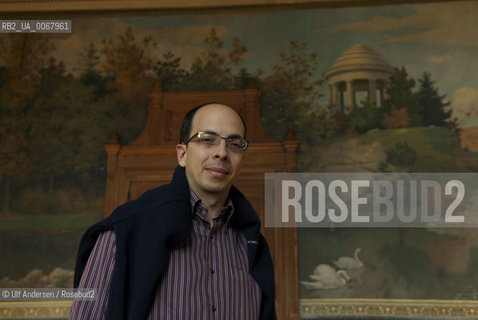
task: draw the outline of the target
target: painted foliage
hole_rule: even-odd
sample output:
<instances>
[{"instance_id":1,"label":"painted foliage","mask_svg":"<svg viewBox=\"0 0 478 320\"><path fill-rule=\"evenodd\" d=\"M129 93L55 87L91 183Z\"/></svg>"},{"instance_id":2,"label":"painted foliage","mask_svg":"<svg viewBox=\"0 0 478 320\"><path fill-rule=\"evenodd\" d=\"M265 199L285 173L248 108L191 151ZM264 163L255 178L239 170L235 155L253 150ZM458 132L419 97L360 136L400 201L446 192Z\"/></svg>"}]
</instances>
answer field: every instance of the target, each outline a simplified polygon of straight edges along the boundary
<instances>
[{"instance_id":1,"label":"painted foliage","mask_svg":"<svg viewBox=\"0 0 478 320\"><path fill-rule=\"evenodd\" d=\"M254 78L261 91L261 119L264 127L275 139L282 140L288 128L293 128L300 142L297 170L326 172L385 171L474 171L478 166L475 127L478 123L478 65L477 2L466 1L368 7L198 12L72 16L73 33L69 34L0 34L0 250L7 263L0 264L0 286L70 286L78 239L85 228L101 218L105 183L105 155L103 147L114 133L119 133L122 145L130 142L142 131L147 115L148 95L158 80L166 91L229 89L244 88L247 79ZM335 270L345 269L353 282L338 281L335 288L317 288L301 283L301 297L402 298L472 299L478 296L476 266L478 262L477 238L473 233L454 230L348 230L309 229L299 231L299 280L308 282L317 265L327 264ZM346 52L359 47L368 60L371 55L388 66L389 74L371 89L367 74L332 84L328 73ZM356 261L353 269L339 261ZM351 82L356 91L346 91Z\"/></svg>"}]
</instances>

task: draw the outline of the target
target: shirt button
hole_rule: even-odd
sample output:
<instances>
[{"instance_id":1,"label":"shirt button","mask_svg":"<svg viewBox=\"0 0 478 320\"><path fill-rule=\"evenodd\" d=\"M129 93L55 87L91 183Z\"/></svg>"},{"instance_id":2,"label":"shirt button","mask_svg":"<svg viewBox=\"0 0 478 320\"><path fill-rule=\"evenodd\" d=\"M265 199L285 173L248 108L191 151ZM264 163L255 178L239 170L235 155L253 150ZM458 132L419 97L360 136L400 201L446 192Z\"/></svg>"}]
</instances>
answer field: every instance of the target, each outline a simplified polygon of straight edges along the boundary
<instances>
[{"instance_id":1,"label":"shirt button","mask_svg":"<svg viewBox=\"0 0 478 320\"><path fill-rule=\"evenodd\" d=\"M214 274L215 272L214 268L211 267L210 270L211 274Z\"/></svg>"},{"instance_id":2,"label":"shirt button","mask_svg":"<svg viewBox=\"0 0 478 320\"><path fill-rule=\"evenodd\" d=\"M212 311L215 312L216 310L216 306L212 306Z\"/></svg>"}]
</instances>

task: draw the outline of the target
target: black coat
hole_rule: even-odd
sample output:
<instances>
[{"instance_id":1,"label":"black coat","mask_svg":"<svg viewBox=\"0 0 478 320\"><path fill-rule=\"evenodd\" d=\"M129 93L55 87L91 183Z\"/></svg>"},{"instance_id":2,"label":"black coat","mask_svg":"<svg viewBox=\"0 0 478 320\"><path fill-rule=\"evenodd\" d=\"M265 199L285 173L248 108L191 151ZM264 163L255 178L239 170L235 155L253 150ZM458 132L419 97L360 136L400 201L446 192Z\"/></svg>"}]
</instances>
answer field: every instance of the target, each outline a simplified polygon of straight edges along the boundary
<instances>
[{"instance_id":1,"label":"black coat","mask_svg":"<svg viewBox=\"0 0 478 320\"><path fill-rule=\"evenodd\" d=\"M108 217L89 228L82 237L76 262L74 286L78 287L86 263L100 233L107 230L114 230L116 238L116 252L115 265L111 281L110 292L106 314L106 320L147 319L153 302L161 274L167 268L170 252L177 244L189 236L191 231L191 208L189 196L189 188L183 167L177 167L171 183L146 192L142 196L119 207ZM231 217L230 224L242 232L247 242L249 267L249 272L262 289L261 320L275 320L274 293L274 275L272 262L267 244L260 232L260 220L248 201L235 187L231 187L229 195L234 205L235 214Z\"/></svg>"}]
</instances>

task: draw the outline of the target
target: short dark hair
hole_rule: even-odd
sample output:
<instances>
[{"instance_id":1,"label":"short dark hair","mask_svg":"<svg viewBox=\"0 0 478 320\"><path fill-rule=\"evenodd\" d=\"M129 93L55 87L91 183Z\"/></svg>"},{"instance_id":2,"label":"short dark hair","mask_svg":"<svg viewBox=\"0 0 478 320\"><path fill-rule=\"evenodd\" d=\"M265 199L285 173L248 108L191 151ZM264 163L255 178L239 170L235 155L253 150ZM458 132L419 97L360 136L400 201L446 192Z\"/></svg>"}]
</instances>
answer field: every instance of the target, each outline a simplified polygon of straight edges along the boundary
<instances>
[{"instance_id":1,"label":"short dark hair","mask_svg":"<svg viewBox=\"0 0 478 320\"><path fill-rule=\"evenodd\" d=\"M246 138L246 133L247 131L245 122L241 115L233 108L230 106L226 104L217 102L209 102L200 105L188 111L184 117L181 125L180 132L180 137L179 142L180 144L187 140L190 136L191 134L192 122L195 115L198 110L205 106L213 104L217 104L224 105L231 108L232 109L237 113L241 120L244 128L244 138Z\"/></svg>"}]
</instances>

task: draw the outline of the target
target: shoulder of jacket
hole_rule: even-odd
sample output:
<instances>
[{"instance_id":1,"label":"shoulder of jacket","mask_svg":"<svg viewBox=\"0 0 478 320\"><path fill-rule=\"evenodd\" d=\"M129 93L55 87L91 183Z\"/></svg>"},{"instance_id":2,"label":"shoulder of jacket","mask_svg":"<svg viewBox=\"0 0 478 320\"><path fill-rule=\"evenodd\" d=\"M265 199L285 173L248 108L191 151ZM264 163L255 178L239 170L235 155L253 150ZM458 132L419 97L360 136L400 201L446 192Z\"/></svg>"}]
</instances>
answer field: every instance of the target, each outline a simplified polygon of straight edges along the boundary
<instances>
[{"instance_id":1,"label":"shoulder of jacket","mask_svg":"<svg viewBox=\"0 0 478 320\"><path fill-rule=\"evenodd\" d=\"M171 196L169 191L170 185L166 184L156 188L146 191L139 197L137 199L131 200L117 207L110 216L105 219L105 223L113 225L121 222L125 220L139 219L146 214L174 200Z\"/></svg>"}]
</instances>

